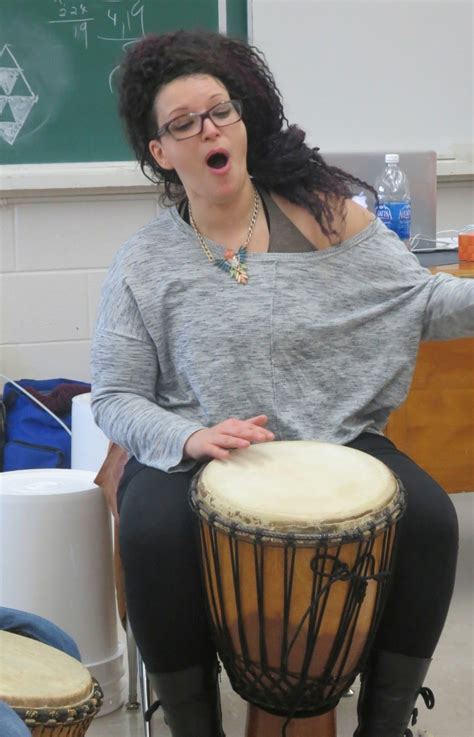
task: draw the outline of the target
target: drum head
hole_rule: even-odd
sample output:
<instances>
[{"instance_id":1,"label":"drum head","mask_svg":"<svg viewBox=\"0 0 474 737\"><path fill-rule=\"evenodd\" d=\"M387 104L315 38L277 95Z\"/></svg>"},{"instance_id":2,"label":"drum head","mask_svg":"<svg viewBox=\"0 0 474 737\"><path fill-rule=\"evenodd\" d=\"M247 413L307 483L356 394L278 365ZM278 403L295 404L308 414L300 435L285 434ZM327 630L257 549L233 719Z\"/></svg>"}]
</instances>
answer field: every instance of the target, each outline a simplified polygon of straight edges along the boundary
<instances>
[{"instance_id":1,"label":"drum head","mask_svg":"<svg viewBox=\"0 0 474 737\"><path fill-rule=\"evenodd\" d=\"M63 707L77 705L91 697L94 690L92 679L88 671L80 662L59 650L34 640L4 631L0 631L0 700L7 702L10 706L37 709L45 707Z\"/></svg>"},{"instance_id":2,"label":"drum head","mask_svg":"<svg viewBox=\"0 0 474 737\"><path fill-rule=\"evenodd\" d=\"M238 523L239 527L258 528L276 532L313 533L351 531L367 524L376 524L385 518L386 510L398 496L399 487L396 478L383 463L363 452L342 446L314 441L283 441L251 445L245 449L232 451L229 460L212 460L200 473L193 489L193 500L200 512L216 514L228 523Z\"/></svg>"}]
</instances>

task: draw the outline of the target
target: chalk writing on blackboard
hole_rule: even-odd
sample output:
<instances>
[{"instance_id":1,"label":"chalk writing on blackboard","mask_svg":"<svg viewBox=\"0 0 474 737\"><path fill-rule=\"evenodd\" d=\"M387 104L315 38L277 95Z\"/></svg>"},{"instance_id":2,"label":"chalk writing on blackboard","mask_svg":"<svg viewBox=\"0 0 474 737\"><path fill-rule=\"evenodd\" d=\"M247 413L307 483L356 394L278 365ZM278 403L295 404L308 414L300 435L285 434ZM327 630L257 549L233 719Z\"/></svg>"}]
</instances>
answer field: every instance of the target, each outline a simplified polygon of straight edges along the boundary
<instances>
[{"instance_id":1,"label":"chalk writing on blackboard","mask_svg":"<svg viewBox=\"0 0 474 737\"><path fill-rule=\"evenodd\" d=\"M89 12L87 1L81 2L74 0L53 0L55 16L48 20L48 24L63 25L73 36L77 40L84 50L88 49L91 36L100 43L113 43L119 45L124 52L128 46L132 45L145 35L145 0L101 0L100 6L95 8L94 16ZM109 74L109 88L113 93L113 78L119 66L115 66Z\"/></svg>"},{"instance_id":2,"label":"chalk writing on blackboard","mask_svg":"<svg viewBox=\"0 0 474 737\"><path fill-rule=\"evenodd\" d=\"M34 94L26 78L23 70L7 44L0 50L0 135L8 144L13 145L20 131L27 119L33 106L38 100L38 96Z\"/></svg>"},{"instance_id":3,"label":"chalk writing on blackboard","mask_svg":"<svg viewBox=\"0 0 474 737\"><path fill-rule=\"evenodd\" d=\"M136 43L139 39L145 35L144 4L144 0L118 0L113 6L108 8L106 17L109 22L109 26L106 32L108 35L97 35L97 39L104 42L118 42L124 52L130 46ZM119 68L119 64L110 71L108 82L110 92L113 92L113 82L114 76ZM111 0L103 0L104 3L109 3Z\"/></svg>"},{"instance_id":4,"label":"chalk writing on blackboard","mask_svg":"<svg viewBox=\"0 0 474 737\"><path fill-rule=\"evenodd\" d=\"M133 0L132 2L116 4L112 7L108 8L106 16L110 22L109 29L109 35L106 36L98 35L97 38L104 41L114 41L125 42L136 41L145 34L144 25L144 7L143 0Z\"/></svg>"},{"instance_id":5,"label":"chalk writing on blackboard","mask_svg":"<svg viewBox=\"0 0 474 737\"><path fill-rule=\"evenodd\" d=\"M56 24L65 25L70 27L75 39L79 40L84 44L84 48L88 49L88 24L96 19L92 17L85 17L89 15L87 5L84 3L68 2L68 0L54 0L57 13L56 17L48 21L48 24Z\"/></svg>"}]
</instances>

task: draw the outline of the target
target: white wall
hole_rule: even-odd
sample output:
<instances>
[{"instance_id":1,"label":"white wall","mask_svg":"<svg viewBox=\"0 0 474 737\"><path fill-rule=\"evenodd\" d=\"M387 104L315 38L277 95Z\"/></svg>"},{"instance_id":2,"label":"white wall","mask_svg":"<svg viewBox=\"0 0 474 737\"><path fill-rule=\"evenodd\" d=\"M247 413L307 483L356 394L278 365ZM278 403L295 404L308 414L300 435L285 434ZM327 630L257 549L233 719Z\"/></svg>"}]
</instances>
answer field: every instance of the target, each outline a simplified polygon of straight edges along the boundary
<instances>
[{"instance_id":1,"label":"white wall","mask_svg":"<svg viewBox=\"0 0 474 737\"><path fill-rule=\"evenodd\" d=\"M286 111L290 122L298 123L307 131L310 144L327 151L340 150L358 151L404 149L435 150L438 155L460 157L458 151L474 143L473 115L474 111L473 0L251 0L253 42L264 52L286 103Z\"/></svg>"},{"instance_id":2,"label":"white wall","mask_svg":"<svg viewBox=\"0 0 474 737\"><path fill-rule=\"evenodd\" d=\"M90 189L73 193L46 193L40 189L23 194L12 191L0 201L0 293L1 297L0 372L14 378L47 378L60 377L89 380L89 349L101 284L113 254L128 236L152 218L159 209L153 187L130 186L113 194L100 188L93 194ZM438 229L459 228L474 221L473 181L448 180L439 182L438 213Z\"/></svg>"},{"instance_id":3,"label":"white wall","mask_svg":"<svg viewBox=\"0 0 474 737\"><path fill-rule=\"evenodd\" d=\"M437 223L437 230L449 229L453 229L457 230L468 225L474 225L474 178L469 180L445 182L444 184L438 182Z\"/></svg>"}]
</instances>

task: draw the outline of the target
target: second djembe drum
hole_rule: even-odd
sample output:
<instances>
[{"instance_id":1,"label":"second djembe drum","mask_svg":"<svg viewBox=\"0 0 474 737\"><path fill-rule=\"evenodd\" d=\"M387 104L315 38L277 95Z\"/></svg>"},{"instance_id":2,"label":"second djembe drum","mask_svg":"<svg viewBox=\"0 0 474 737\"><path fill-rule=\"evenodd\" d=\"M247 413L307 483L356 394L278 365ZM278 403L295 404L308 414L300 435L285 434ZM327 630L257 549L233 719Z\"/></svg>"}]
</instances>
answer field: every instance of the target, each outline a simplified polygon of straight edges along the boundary
<instances>
[{"instance_id":1,"label":"second djembe drum","mask_svg":"<svg viewBox=\"0 0 474 737\"><path fill-rule=\"evenodd\" d=\"M27 637L0 630L0 699L10 705L30 730L33 737L84 737L94 717L99 711L104 696L99 685L81 663L60 650Z\"/></svg>"},{"instance_id":2,"label":"second djembe drum","mask_svg":"<svg viewBox=\"0 0 474 737\"><path fill-rule=\"evenodd\" d=\"M397 523L404 509L405 495L398 480L383 463L364 453L346 447L310 441L260 443L231 453L229 460L209 462L194 479L190 498L199 518L203 570L210 615L218 651L234 690L250 703L246 737L311 734L335 735L334 721L320 717L332 711L364 665L383 608L394 555ZM311 719L327 728L319 732L307 728ZM265 723L264 714L273 715Z\"/></svg>"}]
</instances>

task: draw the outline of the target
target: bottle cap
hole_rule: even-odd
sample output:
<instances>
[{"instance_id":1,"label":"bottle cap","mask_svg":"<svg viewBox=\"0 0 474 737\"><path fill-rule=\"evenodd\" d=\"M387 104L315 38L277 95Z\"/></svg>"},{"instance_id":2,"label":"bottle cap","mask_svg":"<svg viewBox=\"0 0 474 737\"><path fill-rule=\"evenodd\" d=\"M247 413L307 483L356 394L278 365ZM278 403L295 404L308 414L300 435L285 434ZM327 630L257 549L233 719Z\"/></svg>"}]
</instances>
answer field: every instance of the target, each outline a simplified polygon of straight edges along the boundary
<instances>
[{"instance_id":1,"label":"bottle cap","mask_svg":"<svg viewBox=\"0 0 474 737\"><path fill-rule=\"evenodd\" d=\"M386 154L385 157L385 163L399 163L399 155L397 154Z\"/></svg>"}]
</instances>

